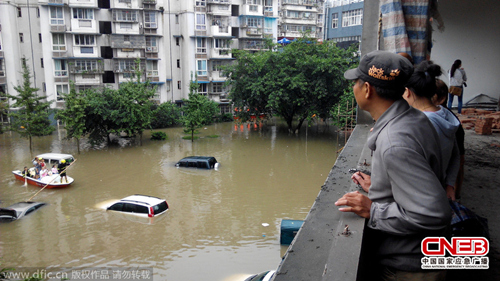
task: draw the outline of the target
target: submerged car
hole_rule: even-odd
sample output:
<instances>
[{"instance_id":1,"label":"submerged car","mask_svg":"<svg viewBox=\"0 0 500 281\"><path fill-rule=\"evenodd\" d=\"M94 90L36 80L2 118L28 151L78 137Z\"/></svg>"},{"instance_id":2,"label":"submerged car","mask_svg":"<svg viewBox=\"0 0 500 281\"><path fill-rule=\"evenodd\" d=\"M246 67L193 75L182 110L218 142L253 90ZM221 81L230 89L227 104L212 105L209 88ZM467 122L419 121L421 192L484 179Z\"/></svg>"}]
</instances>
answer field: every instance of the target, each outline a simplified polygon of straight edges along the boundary
<instances>
[{"instance_id":1,"label":"submerged car","mask_svg":"<svg viewBox=\"0 0 500 281\"><path fill-rule=\"evenodd\" d=\"M5 208L0 208L0 221L5 222L7 222L17 220L35 211L46 204L47 203L35 202L20 202Z\"/></svg>"},{"instance_id":2,"label":"submerged car","mask_svg":"<svg viewBox=\"0 0 500 281\"><path fill-rule=\"evenodd\" d=\"M257 274L252 275L245 279L244 281L267 281L271 280L275 273L275 270L270 270L272 271L267 271Z\"/></svg>"},{"instance_id":3,"label":"submerged car","mask_svg":"<svg viewBox=\"0 0 500 281\"><path fill-rule=\"evenodd\" d=\"M219 164L215 158L216 157L204 156L189 156L191 157L186 157L180 160L176 165L176 167L186 167L193 168L212 169L218 169L219 165Z\"/></svg>"},{"instance_id":4,"label":"submerged car","mask_svg":"<svg viewBox=\"0 0 500 281\"><path fill-rule=\"evenodd\" d=\"M144 195L132 195L122 199L118 201L106 208L105 210L131 214L144 217L154 217L160 215L164 213L168 210L169 206L165 199L161 199L157 197L150 196Z\"/></svg>"}]
</instances>

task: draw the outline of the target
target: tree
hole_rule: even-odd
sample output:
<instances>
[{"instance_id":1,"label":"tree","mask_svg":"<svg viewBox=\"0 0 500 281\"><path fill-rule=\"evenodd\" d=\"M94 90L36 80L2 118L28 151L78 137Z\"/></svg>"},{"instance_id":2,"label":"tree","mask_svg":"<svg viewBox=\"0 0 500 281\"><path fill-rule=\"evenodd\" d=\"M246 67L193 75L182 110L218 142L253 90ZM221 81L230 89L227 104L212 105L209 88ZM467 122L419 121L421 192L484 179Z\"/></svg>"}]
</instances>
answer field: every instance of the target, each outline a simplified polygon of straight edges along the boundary
<instances>
[{"instance_id":1,"label":"tree","mask_svg":"<svg viewBox=\"0 0 500 281\"><path fill-rule=\"evenodd\" d=\"M170 127L179 123L181 118L180 113L180 108L175 104L171 102L166 102L159 105L154 104L151 108L153 115L151 123L151 128L154 129Z\"/></svg>"},{"instance_id":2,"label":"tree","mask_svg":"<svg viewBox=\"0 0 500 281\"><path fill-rule=\"evenodd\" d=\"M110 134L119 130L119 126L114 118L112 113L115 107L116 107L117 91L113 89L105 87L100 91L98 91L91 89L85 92L85 97L87 101L85 111L86 118L85 121L85 129L84 134L88 134L89 139L91 146L99 145L106 141L108 145L110 142Z\"/></svg>"},{"instance_id":3,"label":"tree","mask_svg":"<svg viewBox=\"0 0 500 281\"><path fill-rule=\"evenodd\" d=\"M18 132L20 136L29 139L29 146L31 152L32 150L32 136L42 136L51 134L56 129L52 126L50 126L49 113L48 111L50 106L50 102L43 101L46 97L40 97L36 94L39 89L31 87L30 77L30 71L26 63L26 59L23 58L22 63L23 73L22 71L23 81L22 85L15 86L14 88L19 94L15 96L6 94L8 97L14 101L11 108L18 108L18 110L10 113L9 116L12 117L12 130Z\"/></svg>"},{"instance_id":4,"label":"tree","mask_svg":"<svg viewBox=\"0 0 500 281\"><path fill-rule=\"evenodd\" d=\"M331 42L326 42L318 44L305 37L276 51L270 51L251 53L240 50L233 51L238 63L225 68L229 78L227 83L231 86L230 96L237 108L245 109L239 112L277 114L284 118L288 126L289 132L297 133L304 121L315 114L322 118L327 118L332 107L348 86L348 82L343 77L343 73L357 64L356 52L354 48L342 49ZM297 120L295 126L293 120Z\"/></svg>"},{"instance_id":5,"label":"tree","mask_svg":"<svg viewBox=\"0 0 500 281\"><path fill-rule=\"evenodd\" d=\"M0 115L7 115L9 111L9 105L6 98L7 97L5 93L4 92L0 92ZM1 121L0 122L0 134L3 133L3 125Z\"/></svg>"},{"instance_id":6,"label":"tree","mask_svg":"<svg viewBox=\"0 0 500 281\"><path fill-rule=\"evenodd\" d=\"M194 141L194 133L196 129L200 128L205 125L211 124L213 121L213 116L218 112L218 106L215 102L210 100L206 97L197 93L197 90L199 86L197 82L190 81L190 86L189 99L184 99L184 103L186 104L182 109L184 113L183 120L184 126L186 130L191 132L191 140Z\"/></svg>"},{"instance_id":7,"label":"tree","mask_svg":"<svg viewBox=\"0 0 500 281\"><path fill-rule=\"evenodd\" d=\"M87 101L86 97L90 90L87 90L82 93L76 91L73 83L72 82L69 94L64 94L63 98L65 102L65 109L61 110L56 114L56 118L60 119L65 125L67 133L67 139L75 138L77 142L78 155L80 153L80 140L86 130L85 124L86 122L86 115Z\"/></svg>"},{"instance_id":8,"label":"tree","mask_svg":"<svg viewBox=\"0 0 500 281\"><path fill-rule=\"evenodd\" d=\"M121 85L118 91L118 96L116 100L118 101L117 108L112 112L112 116L117 123L121 131L126 132L130 137L139 133L140 139L140 145L142 145L142 136L145 129L150 128L153 113L151 109L152 103L150 99L155 95L156 87L151 87L149 81L141 82L142 73L139 66L141 61L137 58L134 73L135 80L131 80Z\"/></svg>"}]
</instances>

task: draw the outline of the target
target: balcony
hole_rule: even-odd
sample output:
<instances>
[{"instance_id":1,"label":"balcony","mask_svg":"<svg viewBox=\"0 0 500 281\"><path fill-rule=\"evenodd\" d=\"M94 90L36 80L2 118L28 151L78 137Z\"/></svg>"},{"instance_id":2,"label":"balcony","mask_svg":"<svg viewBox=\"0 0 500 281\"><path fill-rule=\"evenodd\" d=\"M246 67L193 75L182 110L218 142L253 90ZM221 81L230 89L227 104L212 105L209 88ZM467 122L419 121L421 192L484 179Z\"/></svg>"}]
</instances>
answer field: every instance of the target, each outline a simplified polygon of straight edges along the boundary
<instances>
[{"instance_id":1,"label":"balcony","mask_svg":"<svg viewBox=\"0 0 500 281\"><path fill-rule=\"evenodd\" d=\"M77 64L73 61L72 60L69 64L69 70L70 74L84 74L82 75L89 74L87 75L96 74L102 74L104 73L104 69L103 62L99 60L100 61L85 61L89 63L87 64Z\"/></svg>"},{"instance_id":2,"label":"balcony","mask_svg":"<svg viewBox=\"0 0 500 281\"><path fill-rule=\"evenodd\" d=\"M150 4L156 5L156 0L144 0L142 1L143 5L145 4L152 5Z\"/></svg>"},{"instance_id":3,"label":"balcony","mask_svg":"<svg viewBox=\"0 0 500 281\"><path fill-rule=\"evenodd\" d=\"M51 32L55 32L59 33L67 31L66 30L66 25L62 24L64 25L50 25L50 30Z\"/></svg>"},{"instance_id":4,"label":"balcony","mask_svg":"<svg viewBox=\"0 0 500 281\"><path fill-rule=\"evenodd\" d=\"M210 51L210 58L215 59L227 59L232 58L231 52L230 50L232 49L228 48L212 48Z\"/></svg>"},{"instance_id":5,"label":"balcony","mask_svg":"<svg viewBox=\"0 0 500 281\"><path fill-rule=\"evenodd\" d=\"M208 9L207 14L222 16L231 16L231 10L229 5L225 6L226 5L210 5Z\"/></svg>"},{"instance_id":6,"label":"balcony","mask_svg":"<svg viewBox=\"0 0 500 281\"><path fill-rule=\"evenodd\" d=\"M212 25L211 28L211 36L231 36L231 29L229 29L229 26L216 25Z\"/></svg>"},{"instance_id":7,"label":"balcony","mask_svg":"<svg viewBox=\"0 0 500 281\"><path fill-rule=\"evenodd\" d=\"M231 0L207 0L207 2L206 0L207 4L231 4Z\"/></svg>"},{"instance_id":8,"label":"balcony","mask_svg":"<svg viewBox=\"0 0 500 281\"><path fill-rule=\"evenodd\" d=\"M259 36L263 34L263 32L262 28L257 28L251 27L253 28L248 28L246 31L246 35L249 36Z\"/></svg>"}]
</instances>

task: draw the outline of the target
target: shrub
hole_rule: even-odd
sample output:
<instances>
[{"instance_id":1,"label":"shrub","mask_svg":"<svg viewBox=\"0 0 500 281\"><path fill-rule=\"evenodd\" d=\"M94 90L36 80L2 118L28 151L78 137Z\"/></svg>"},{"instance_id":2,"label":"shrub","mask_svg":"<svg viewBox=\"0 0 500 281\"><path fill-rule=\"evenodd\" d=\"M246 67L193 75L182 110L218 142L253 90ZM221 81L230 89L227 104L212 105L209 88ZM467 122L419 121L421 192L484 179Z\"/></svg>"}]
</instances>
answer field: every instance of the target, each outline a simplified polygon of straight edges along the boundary
<instances>
[{"instance_id":1,"label":"shrub","mask_svg":"<svg viewBox=\"0 0 500 281\"><path fill-rule=\"evenodd\" d=\"M157 131L156 132L152 132L151 136L151 140L166 140L167 138L167 136L165 132Z\"/></svg>"}]
</instances>

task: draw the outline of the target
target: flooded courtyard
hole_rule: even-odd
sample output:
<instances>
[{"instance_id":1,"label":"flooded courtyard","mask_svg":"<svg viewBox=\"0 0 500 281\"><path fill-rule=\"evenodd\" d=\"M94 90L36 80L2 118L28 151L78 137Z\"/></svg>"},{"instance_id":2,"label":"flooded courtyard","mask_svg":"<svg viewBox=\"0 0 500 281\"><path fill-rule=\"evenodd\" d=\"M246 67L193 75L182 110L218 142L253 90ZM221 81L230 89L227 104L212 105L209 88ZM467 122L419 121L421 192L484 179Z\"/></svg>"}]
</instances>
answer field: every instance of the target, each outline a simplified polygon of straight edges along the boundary
<instances>
[{"instance_id":1,"label":"flooded courtyard","mask_svg":"<svg viewBox=\"0 0 500 281\"><path fill-rule=\"evenodd\" d=\"M56 131L53 135L34 139L34 151L32 156L28 150L28 141L11 132L0 135L0 208L21 201L26 201L40 189L14 179L12 172L29 164L34 155L47 152L72 153L78 161L67 171L76 180L68 189L45 189L32 200L49 204L19 221L0 224L0 267L74 268L83 267L154 267L154 280L182 281L187 280L228 280L240 274L250 274L277 268L287 247L279 245L281 219L304 220L337 157L338 142L334 127L324 125L302 128L300 135L288 135L286 126L270 122L264 126L237 126L233 123L220 123L200 129L199 139L192 142L181 138L186 135L181 128L162 129L169 136L167 141L150 141L150 131L145 132L143 146L122 144L99 149L89 149L85 143L81 145L82 151L78 156L75 141L64 140L64 130ZM165 198L170 208L167 213L153 219L142 219L104 211L103 206L110 202L133 194L143 194ZM175 164L179 159L193 155L214 156L221 165L218 170L176 168ZM207 138L216 134L218 138Z\"/></svg>"}]
</instances>

